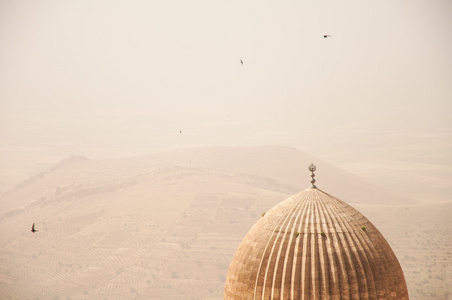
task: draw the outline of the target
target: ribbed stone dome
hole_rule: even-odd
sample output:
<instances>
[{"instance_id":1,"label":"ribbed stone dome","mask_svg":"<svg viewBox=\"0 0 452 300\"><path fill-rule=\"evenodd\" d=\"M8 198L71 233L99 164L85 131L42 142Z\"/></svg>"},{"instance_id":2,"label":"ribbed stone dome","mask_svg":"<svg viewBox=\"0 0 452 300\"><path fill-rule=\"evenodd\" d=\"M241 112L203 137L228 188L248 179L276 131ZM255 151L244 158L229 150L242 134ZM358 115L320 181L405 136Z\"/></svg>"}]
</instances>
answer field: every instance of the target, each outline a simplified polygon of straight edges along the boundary
<instances>
[{"instance_id":1,"label":"ribbed stone dome","mask_svg":"<svg viewBox=\"0 0 452 300\"><path fill-rule=\"evenodd\" d=\"M224 299L404 299L408 299L408 293L403 273L397 258L383 236L368 219L348 204L318 189L313 186L281 202L265 214L252 228L243 239L231 263L226 281Z\"/></svg>"}]
</instances>

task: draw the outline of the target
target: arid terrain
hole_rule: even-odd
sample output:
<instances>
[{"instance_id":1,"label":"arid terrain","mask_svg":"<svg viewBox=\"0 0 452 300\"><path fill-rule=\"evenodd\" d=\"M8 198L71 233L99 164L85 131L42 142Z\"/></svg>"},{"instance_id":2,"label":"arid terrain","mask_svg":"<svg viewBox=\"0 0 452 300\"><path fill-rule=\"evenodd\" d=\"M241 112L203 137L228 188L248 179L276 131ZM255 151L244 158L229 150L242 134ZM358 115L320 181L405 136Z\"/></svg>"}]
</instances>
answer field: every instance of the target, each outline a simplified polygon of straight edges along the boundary
<instances>
[{"instance_id":1,"label":"arid terrain","mask_svg":"<svg viewBox=\"0 0 452 300\"><path fill-rule=\"evenodd\" d=\"M287 197L310 186L310 173L307 168L312 163L317 164L316 181L317 187L351 204L364 214L384 235L396 254L404 270L411 299L450 299L452 291L452 235L449 230L451 226L452 200L444 202L420 202L373 185L352 174L298 150L284 147L270 146L266 147L215 147L186 149L123 159L95 160L79 156L71 156L48 170L23 182L0 197L0 299L222 299L223 288L229 264L242 238L263 213ZM34 221L38 232L29 232Z\"/></svg>"}]
</instances>

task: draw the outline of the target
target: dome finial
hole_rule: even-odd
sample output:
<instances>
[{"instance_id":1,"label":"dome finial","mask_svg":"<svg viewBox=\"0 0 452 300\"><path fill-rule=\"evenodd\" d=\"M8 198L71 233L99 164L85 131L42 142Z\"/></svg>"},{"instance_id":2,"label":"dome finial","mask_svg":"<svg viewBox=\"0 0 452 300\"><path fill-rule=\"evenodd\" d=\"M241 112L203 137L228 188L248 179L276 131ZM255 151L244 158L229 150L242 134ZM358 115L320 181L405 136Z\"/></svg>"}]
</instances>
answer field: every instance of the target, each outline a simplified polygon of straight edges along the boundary
<instances>
[{"instance_id":1,"label":"dome finial","mask_svg":"<svg viewBox=\"0 0 452 300\"><path fill-rule=\"evenodd\" d=\"M310 170L312 174L311 176L312 180L311 179L312 188L316 188L315 184L315 180L314 178L315 176L314 172L316 169L316 167L312 162L308 169Z\"/></svg>"}]
</instances>

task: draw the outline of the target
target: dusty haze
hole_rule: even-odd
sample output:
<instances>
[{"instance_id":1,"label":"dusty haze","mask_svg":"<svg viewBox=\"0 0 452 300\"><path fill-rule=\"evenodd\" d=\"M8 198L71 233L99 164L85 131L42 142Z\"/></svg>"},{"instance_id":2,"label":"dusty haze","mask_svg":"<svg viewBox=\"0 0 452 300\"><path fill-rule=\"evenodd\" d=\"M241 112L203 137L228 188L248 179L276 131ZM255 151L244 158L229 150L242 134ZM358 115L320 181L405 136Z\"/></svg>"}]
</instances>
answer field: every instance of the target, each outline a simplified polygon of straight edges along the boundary
<instances>
[{"instance_id":1,"label":"dusty haze","mask_svg":"<svg viewBox=\"0 0 452 300\"><path fill-rule=\"evenodd\" d=\"M74 1L0 1L0 298L11 298L136 299L220 299L229 261L242 238L263 212L290 195L305 188L306 166L314 161L319 167L319 186L356 206L383 232L401 262L412 299L450 299L452 240L449 233L452 191L452 2L447 0L355 1L175 1ZM39 223L38 233L30 234L30 219Z\"/></svg>"},{"instance_id":2,"label":"dusty haze","mask_svg":"<svg viewBox=\"0 0 452 300\"><path fill-rule=\"evenodd\" d=\"M271 146L267 147L202 147L120 159L96 160L80 156L72 156L24 182L0 197L0 299L151 299L156 300L181 299L221 299L229 264L242 238L265 212L289 196L310 186L310 175L306 167L314 160L319 168L316 172L317 187L350 203L357 208L381 231L392 247L403 268L411 300L441 300L450 298L452 282L449 267L452 261L451 219L452 202L420 203L377 187L350 173L293 148ZM30 233L30 220L36 221L37 233Z\"/></svg>"},{"instance_id":3,"label":"dusty haze","mask_svg":"<svg viewBox=\"0 0 452 300\"><path fill-rule=\"evenodd\" d=\"M450 83L452 72L452 3L448 1L348 1L344 2L284 1L194 1L0 1L0 164L0 191L5 191L21 181L44 170L70 155L77 154L95 158L123 157L185 147L211 145L245 146L275 144L298 148L363 176L373 182L427 201L447 201L451 193L452 165L452 87ZM324 33L333 36L324 40Z\"/></svg>"}]
</instances>

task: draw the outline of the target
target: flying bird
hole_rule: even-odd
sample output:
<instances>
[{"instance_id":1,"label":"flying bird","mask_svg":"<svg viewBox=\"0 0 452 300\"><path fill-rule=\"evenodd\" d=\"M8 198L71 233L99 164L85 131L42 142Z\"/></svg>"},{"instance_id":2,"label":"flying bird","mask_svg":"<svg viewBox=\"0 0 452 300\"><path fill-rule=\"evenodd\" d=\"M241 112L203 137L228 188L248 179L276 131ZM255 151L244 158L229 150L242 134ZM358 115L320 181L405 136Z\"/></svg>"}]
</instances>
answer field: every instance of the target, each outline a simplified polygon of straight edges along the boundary
<instances>
[{"instance_id":1,"label":"flying bird","mask_svg":"<svg viewBox=\"0 0 452 300\"><path fill-rule=\"evenodd\" d=\"M242 59L240 59L241 66L242 65L244 64Z\"/></svg>"},{"instance_id":2,"label":"flying bird","mask_svg":"<svg viewBox=\"0 0 452 300\"><path fill-rule=\"evenodd\" d=\"M323 35L324 39L325 38L331 37L331 35Z\"/></svg>"},{"instance_id":3,"label":"flying bird","mask_svg":"<svg viewBox=\"0 0 452 300\"><path fill-rule=\"evenodd\" d=\"M33 233L37 232L37 230L35 230L35 223L33 223L31 231Z\"/></svg>"}]
</instances>

